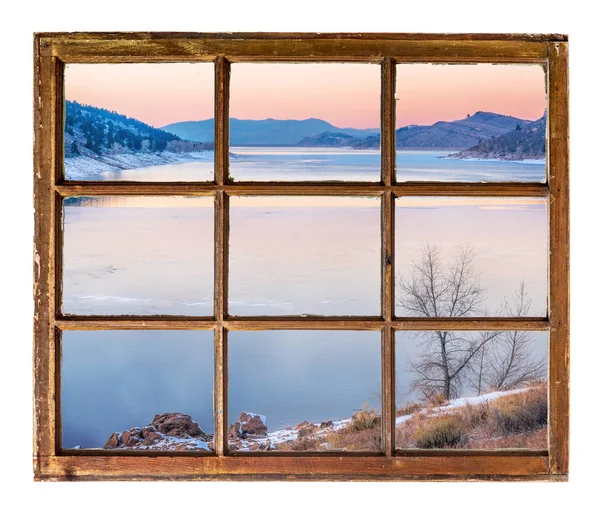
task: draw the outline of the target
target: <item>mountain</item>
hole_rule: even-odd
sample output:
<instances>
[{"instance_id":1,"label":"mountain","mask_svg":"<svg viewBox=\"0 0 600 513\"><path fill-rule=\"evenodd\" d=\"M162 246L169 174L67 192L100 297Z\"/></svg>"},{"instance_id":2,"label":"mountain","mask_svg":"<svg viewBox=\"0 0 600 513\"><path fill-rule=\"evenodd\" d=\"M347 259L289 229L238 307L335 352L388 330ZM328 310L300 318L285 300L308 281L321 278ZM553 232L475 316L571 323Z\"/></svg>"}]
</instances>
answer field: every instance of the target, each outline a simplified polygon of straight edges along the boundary
<instances>
[{"instance_id":1,"label":"mountain","mask_svg":"<svg viewBox=\"0 0 600 513\"><path fill-rule=\"evenodd\" d=\"M513 130L518 126L525 126L532 122L518 118L487 112L479 111L460 120L452 121L440 121L430 125L411 125L398 129L396 133L396 148L401 149L457 149L468 148L493 137L499 137ZM349 137L347 133L334 133L327 131L310 137L306 137L298 142L299 146L312 146L351 147L356 149L375 148L380 148L380 137L378 133L362 136Z\"/></svg>"},{"instance_id":2,"label":"mountain","mask_svg":"<svg viewBox=\"0 0 600 513\"><path fill-rule=\"evenodd\" d=\"M361 139L342 133L334 133L326 131L317 135L304 137L298 144L298 146L311 147L344 147L351 146Z\"/></svg>"},{"instance_id":3,"label":"mountain","mask_svg":"<svg viewBox=\"0 0 600 513\"><path fill-rule=\"evenodd\" d=\"M479 111L460 120L452 121L440 121L428 126L410 125L397 130L396 139L396 147L400 149L405 148L468 148L492 137L497 137L515 129L517 125L525 126L529 121L494 113Z\"/></svg>"},{"instance_id":4,"label":"mountain","mask_svg":"<svg viewBox=\"0 0 600 513\"><path fill-rule=\"evenodd\" d=\"M85 178L98 173L179 162L208 158L208 152L214 148L212 142L206 143L186 141L175 135L115 112L67 100L66 105L64 138L65 160L65 175L71 179Z\"/></svg>"},{"instance_id":5,"label":"mountain","mask_svg":"<svg viewBox=\"0 0 600 513\"><path fill-rule=\"evenodd\" d=\"M518 125L516 129L498 137L491 138L461 152L449 155L449 158L465 159L469 158L482 159L494 159L507 160L544 159L546 151L545 145L546 141L546 112L540 119L525 125Z\"/></svg>"},{"instance_id":6,"label":"mountain","mask_svg":"<svg viewBox=\"0 0 600 513\"><path fill-rule=\"evenodd\" d=\"M379 133L378 129L339 128L321 119L311 118L303 120L280 120L271 118L262 120L243 120L235 118L230 118L230 142L231 146L250 145L266 146L273 145L295 145L304 138L313 136L326 132L348 135L354 137L362 138ZM184 139L192 141L213 141L214 135L214 119L199 121L189 121L174 123L161 128Z\"/></svg>"}]
</instances>

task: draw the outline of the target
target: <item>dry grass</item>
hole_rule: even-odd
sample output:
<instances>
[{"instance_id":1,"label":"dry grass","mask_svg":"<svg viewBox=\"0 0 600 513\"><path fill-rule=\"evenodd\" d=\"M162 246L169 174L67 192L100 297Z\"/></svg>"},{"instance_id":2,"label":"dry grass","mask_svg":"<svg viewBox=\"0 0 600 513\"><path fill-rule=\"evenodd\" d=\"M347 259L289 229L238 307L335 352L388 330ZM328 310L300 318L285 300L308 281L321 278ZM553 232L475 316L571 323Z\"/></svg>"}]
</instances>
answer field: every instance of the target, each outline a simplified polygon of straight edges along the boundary
<instances>
[{"instance_id":1,"label":"dry grass","mask_svg":"<svg viewBox=\"0 0 600 513\"><path fill-rule=\"evenodd\" d=\"M300 436L295 440L277 445L277 450L284 451L330 451L334 450L357 451L379 451L381 447L381 416L374 410L365 408L353 415L348 425L336 431L330 430L320 434L315 433L308 436Z\"/></svg>"},{"instance_id":2,"label":"dry grass","mask_svg":"<svg viewBox=\"0 0 600 513\"><path fill-rule=\"evenodd\" d=\"M432 419L424 423L417 428L414 434L415 443L418 448L426 449L441 448L450 448L459 446L466 438L466 431L459 418L452 416L444 416L438 419Z\"/></svg>"},{"instance_id":3,"label":"dry grass","mask_svg":"<svg viewBox=\"0 0 600 513\"><path fill-rule=\"evenodd\" d=\"M446 448L481 449L523 448L534 450L547 449L547 383L539 383L524 392L506 395L484 403L463 406L441 414L433 408L440 403L439 398L430 398L424 403L406 403L398 412L398 416L413 415L396 429L396 448L442 449ZM302 435L292 441L282 443L277 446L277 451L381 451L381 416L375 411L366 407L352 416L351 422L339 430L313 428L301 430Z\"/></svg>"},{"instance_id":4,"label":"dry grass","mask_svg":"<svg viewBox=\"0 0 600 513\"><path fill-rule=\"evenodd\" d=\"M299 437L292 441L282 443L277 446L277 451L313 451L322 450L324 449L319 449L319 445L323 444L322 440L318 439L314 436L309 436L307 437Z\"/></svg>"},{"instance_id":5,"label":"dry grass","mask_svg":"<svg viewBox=\"0 0 600 513\"><path fill-rule=\"evenodd\" d=\"M436 407L441 406L447 403L449 403L448 402L444 395L440 393L436 394L434 394L427 397L426 400L428 405L432 407Z\"/></svg>"},{"instance_id":6,"label":"dry grass","mask_svg":"<svg viewBox=\"0 0 600 513\"><path fill-rule=\"evenodd\" d=\"M524 448L536 450L547 449L547 385L543 382L521 393L511 394L483 403L456 408L447 413L439 414L423 409L398 427L396 433L396 444L398 448L454 448L479 449Z\"/></svg>"},{"instance_id":7,"label":"dry grass","mask_svg":"<svg viewBox=\"0 0 600 513\"><path fill-rule=\"evenodd\" d=\"M412 401L408 401L410 402L405 403L402 407L397 410L397 416L403 416L412 414L422 409L423 405L417 402Z\"/></svg>"},{"instance_id":8,"label":"dry grass","mask_svg":"<svg viewBox=\"0 0 600 513\"><path fill-rule=\"evenodd\" d=\"M496 431L504 435L508 435L516 433L527 433L535 430L546 424L548 412L546 390L541 387L537 387L524 393L511 395L500 398L494 401L491 413L490 423L494 425Z\"/></svg>"}]
</instances>

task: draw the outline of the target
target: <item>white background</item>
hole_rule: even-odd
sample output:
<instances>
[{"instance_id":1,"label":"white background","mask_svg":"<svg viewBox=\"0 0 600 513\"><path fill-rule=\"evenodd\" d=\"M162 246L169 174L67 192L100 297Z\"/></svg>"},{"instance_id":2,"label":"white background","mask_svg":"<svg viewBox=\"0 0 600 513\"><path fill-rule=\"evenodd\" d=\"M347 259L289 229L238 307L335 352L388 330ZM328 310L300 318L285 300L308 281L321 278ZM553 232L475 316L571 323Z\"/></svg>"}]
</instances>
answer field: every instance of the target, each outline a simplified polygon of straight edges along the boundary
<instances>
[{"instance_id":1,"label":"white background","mask_svg":"<svg viewBox=\"0 0 600 513\"><path fill-rule=\"evenodd\" d=\"M567 509L589 511L598 503L597 494L592 495L592 486L596 483L600 425L598 416L600 343L595 320L600 314L597 246L600 199L598 195L598 83L595 79L598 11L593 1L516 0L478 1L398 1L364 0L359 2L293 1L189 1L133 2L106 0L96 2L47 0L41 1L10 1L3 4L1 19L2 55L0 125L1 226L0 331L1 354L0 361L0 461L2 500L5 511L30 511L34 508L49 511L82 512L178 509L255 511L314 512L398 510L438 511L538 511ZM32 390L31 359L32 333L32 248L33 226L32 185L32 35L34 31L204 31L495 32L566 33L570 36L571 94L572 278L572 382L571 480L567 483L98 483L33 483L31 459Z\"/></svg>"}]
</instances>

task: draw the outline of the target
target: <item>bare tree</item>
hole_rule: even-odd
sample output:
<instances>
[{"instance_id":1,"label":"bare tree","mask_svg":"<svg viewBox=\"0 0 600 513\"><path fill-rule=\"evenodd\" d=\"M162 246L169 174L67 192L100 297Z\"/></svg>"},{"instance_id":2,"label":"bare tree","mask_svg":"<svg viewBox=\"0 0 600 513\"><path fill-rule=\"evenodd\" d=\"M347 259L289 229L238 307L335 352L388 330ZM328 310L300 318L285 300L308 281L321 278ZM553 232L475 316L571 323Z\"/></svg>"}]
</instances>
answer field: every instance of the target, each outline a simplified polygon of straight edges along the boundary
<instances>
[{"instance_id":1,"label":"bare tree","mask_svg":"<svg viewBox=\"0 0 600 513\"><path fill-rule=\"evenodd\" d=\"M525 331L506 331L500 333L494 342L487 350L484 357L486 369L484 380L488 390L505 390L517 388L535 380L543 378L546 374L546 363L544 359L535 359L532 353L532 346L533 337L531 332ZM527 316L532 302L526 291L524 282L521 282L518 290L513 294L512 301L505 300L502 309L502 314L509 317L520 317Z\"/></svg>"},{"instance_id":2,"label":"bare tree","mask_svg":"<svg viewBox=\"0 0 600 513\"><path fill-rule=\"evenodd\" d=\"M400 294L396 303L410 315L430 317L462 317L481 313L485 292L473 265L475 254L472 248L467 246L459 248L455 258L446 266L442 261L439 248L429 243L422 249L419 259L413 263L410 277L400 277L398 284ZM463 381L468 378L476 362L476 358L486 344L497 336L498 332L470 333L463 334L449 331L428 332L424 331L422 335L420 355L410 363L417 376L411 387L427 396L441 394L446 400L455 397L459 394Z\"/></svg>"},{"instance_id":3,"label":"bare tree","mask_svg":"<svg viewBox=\"0 0 600 513\"><path fill-rule=\"evenodd\" d=\"M489 367L489 361L485 344L473 359L472 372L468 378L468 383L478 395L485 393L488 389L487 375Z\"/></svg>"}]
</instances>

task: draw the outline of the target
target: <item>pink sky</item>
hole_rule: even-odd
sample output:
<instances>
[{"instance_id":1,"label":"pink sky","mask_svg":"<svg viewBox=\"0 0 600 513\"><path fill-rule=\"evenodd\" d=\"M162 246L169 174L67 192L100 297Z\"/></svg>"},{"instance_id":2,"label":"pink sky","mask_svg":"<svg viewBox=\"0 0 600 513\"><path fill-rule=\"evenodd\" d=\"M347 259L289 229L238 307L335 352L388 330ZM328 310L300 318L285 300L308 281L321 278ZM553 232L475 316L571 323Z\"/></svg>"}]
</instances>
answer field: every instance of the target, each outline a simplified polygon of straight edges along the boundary
<instances>
[{"instance_id":1,"label":"pink sky","mask_svg":"<svg viewBox=\"0 0 600 513\"><path fill-rule=\"evenodd\" d=\"M546 107L545 76L543 68L538 65L496 65L488 64L466 65L400 64L397 68L396 94L397 104L397 127L413 124L430 124L442 120L449 121L463 118L479 110L499 113L532 120L540 118Z\"/></svg>"},{"instance_id":2,"label":"pink sky","mask_svg":"<svg viewBox=\"0 0 600 513\"><path fill-rule=\"evenodd\" d=\"M67 66L65 72L65 93L66 99L108 109L137 119L156 127L179 121L205 119L214 117L213 97L214 85L214 67L212 63L183 63L170 64L75 64Z\"/></svg>"},{"instance_id":3,"label":"pink sky","mask_svg":"<svg viewBox=\"0 0 600 513\"><path fill-rule=\"evenodd\" d=\"M379 126L380 92L380 70L378 65L370 64L331 63L323 64L271 64L239 63L232 65L230 115L242 119L304 119L315 116L340 127L374 128ZM429 124L439 120L459 119L478 110L491 111L535 120L542 115L546 104L543 68L531 65L449 65L403 64L397 67L397 127L412 124ZM65 73L66 98L116 111L158 127L179 121L213 118L213 63L173 64L68 64Z\"/></svg>"},{"instance_id":4,"label":"pink sky","mask_svg":"<svg viewBox=\"0 0 600 513\"><path fill-rule=\"evenodd\" d=\"M240 64L232 64L230 110L231 116L243 119L261 119L265 118L288 119L304 119L313 117L323 119L339 127L378 128L380 124L380 66L372 64L331 63L319 64Z\"/></svg>"}]
</instances>

